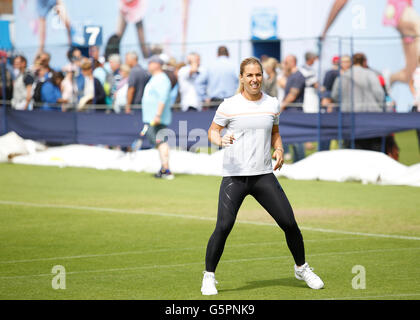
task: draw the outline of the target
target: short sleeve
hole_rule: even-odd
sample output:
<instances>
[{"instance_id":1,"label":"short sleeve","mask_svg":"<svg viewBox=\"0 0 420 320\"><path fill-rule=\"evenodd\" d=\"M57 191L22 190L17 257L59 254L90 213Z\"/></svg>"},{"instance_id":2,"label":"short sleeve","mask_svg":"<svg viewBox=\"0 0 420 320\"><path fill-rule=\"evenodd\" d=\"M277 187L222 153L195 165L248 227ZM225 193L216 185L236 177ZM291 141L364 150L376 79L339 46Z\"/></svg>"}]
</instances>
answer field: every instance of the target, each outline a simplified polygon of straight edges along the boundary
<instances>
[{"instance_id":1,"label":"short sleeve","mask_svg":"<svg viewBox=\"0 0 420 320\"><path fill-rule=\"evenodd\" d=\"M228 125L229 121L229 116L226 112L226 102L222 102L216 111L213 121L214 122L219 125L225 127Z\"/></svg>"},{"instance_id":2,"label":"short sleeve","mask_svg":"<svg viewBox=\"0 0 420 320\"><path fill-rule=\"evenodd\" d=\"M25 85L25 86L32 85L34 83L34 79L32 75L28 73L27 73L24 78L23 81Z\"/></svg>"},{"instance_id":3,"label":"short sleeve","mask_svg":"<svg viewBox=\"0 0 420 320\"><path fill-rule=\"evenodd\" d=\"M305 87L305 78L301 75L299 76L293 77L291 81L291 88L294 88L300 90L298 91L302 91Z\"/></svg>"}]
</instances>

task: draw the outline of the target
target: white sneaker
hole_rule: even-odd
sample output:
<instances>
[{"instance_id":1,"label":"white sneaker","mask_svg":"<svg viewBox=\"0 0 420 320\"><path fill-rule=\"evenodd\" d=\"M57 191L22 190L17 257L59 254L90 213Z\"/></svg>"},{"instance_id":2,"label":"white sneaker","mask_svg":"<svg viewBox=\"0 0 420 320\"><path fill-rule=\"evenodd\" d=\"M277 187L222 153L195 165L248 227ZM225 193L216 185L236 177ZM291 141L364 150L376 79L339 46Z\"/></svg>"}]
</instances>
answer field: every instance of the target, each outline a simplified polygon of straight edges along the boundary
<instances>
[{"instance_id":1,"label":"white sneaker","mask_svg":"<svg viewBox=\"0 0 420 320\"><path fill-rule=\"evenodd\" d=\"M201 291L203 295L214 295L218 294L218 292L215 285L218 283L215 278L215 274L212 272L208 272L204 271L203 273L204 275L203 277Z\"/></svg>"},{"instance_id":2,"label":"white sneaker","mask_svg":"<svg viewBox=\"0 0 420 320\"><path fill-rule=\"evenodd\" d=\"M313 268L309 267L308 263L306 263L300 267L294 266L295 273L295 277L299 280L304 280L310 288L315 289L320 289L324 287L324 284L320 277L316 275L313 271Z\"/></svg>"}]
</instances>

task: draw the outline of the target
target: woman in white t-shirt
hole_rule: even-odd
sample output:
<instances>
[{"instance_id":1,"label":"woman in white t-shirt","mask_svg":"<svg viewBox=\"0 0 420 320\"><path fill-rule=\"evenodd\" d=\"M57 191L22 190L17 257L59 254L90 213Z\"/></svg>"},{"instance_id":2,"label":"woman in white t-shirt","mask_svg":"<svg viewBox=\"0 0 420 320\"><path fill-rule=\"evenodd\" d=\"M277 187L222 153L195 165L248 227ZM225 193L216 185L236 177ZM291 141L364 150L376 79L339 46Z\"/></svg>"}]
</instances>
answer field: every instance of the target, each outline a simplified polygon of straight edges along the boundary
<instances>
[{"instance_id":1,"label":"woman in white t-shirt","mask_svg":"<svg viewBox=\"0 0 420 320\"><path fill-rule=\"evenodd\" d=\"M303 238L295 220L292 208L282 188L273 173L272 158L276 160L274 170L280 169L283 163L283 148L278 126L280 109L277 98L269 96L261 91L261 87L263 79L263 69L259 60L255 58L248 58L242 61L240 68L240 85L237 94L227 99L218 107L213 121L208 131L209 139L212 143L225 148L223 164L223 178L220 186L217 221L215 229L208 242L206 254L206 269L204 273L201 290L203 295L213 295L218 293L214 273L223 251L226 240L234 224L237 213L245 197L250 194L266 209L285 233L287 244L293 256L295 263L295 275L297 279L306 281L309 287L320 290L324 285L322 280L316 275L305 261L305 256ZM227 131L223 138L221 132L225 127ZM275 149L271 156L271 147Z\"/></svg>"}]
</instances>

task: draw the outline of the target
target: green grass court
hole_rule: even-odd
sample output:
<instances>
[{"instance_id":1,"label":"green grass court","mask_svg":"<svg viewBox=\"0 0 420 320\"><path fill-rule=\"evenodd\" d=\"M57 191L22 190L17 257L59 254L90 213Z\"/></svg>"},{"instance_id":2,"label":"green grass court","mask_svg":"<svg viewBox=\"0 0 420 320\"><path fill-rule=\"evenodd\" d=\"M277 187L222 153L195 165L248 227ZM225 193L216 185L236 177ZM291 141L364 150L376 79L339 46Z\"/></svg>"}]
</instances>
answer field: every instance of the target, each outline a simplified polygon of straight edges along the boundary
<instances>
[{"instance_id":1,"label":"green grass court","mask_svg":"<svg viewBox=\"0 0 420 320\"><path fill-rule=\"evenodd\" d=\"M359 183L340 183L316 181L296 181L279 179L292 205L304 238L307 260L325 282L325 289L312 291L302 282L295 279L293 273L293 259L286 245L283 233L253 198L248 197L239 212L237 222L228 240L216 274L219 296L203 297L200 291L206 244L214 228L220 177L178 175L174 181L157 181L150 174L118 171L0 164L0 299L7 299L228 299L278 300L282 299L420 299L420 189L415 187L364 185ZM401 161L406 164L417 163L419 158L414 132L410 131L396 135L401 149ZM64 266L66 273L66 289L52 289L52 281L55 275L51 271L55 265ZM353 289L351 280L360 274L352 273L352 267L363 266L366 272L366 289Z\"/></svg>"}]
</instances>

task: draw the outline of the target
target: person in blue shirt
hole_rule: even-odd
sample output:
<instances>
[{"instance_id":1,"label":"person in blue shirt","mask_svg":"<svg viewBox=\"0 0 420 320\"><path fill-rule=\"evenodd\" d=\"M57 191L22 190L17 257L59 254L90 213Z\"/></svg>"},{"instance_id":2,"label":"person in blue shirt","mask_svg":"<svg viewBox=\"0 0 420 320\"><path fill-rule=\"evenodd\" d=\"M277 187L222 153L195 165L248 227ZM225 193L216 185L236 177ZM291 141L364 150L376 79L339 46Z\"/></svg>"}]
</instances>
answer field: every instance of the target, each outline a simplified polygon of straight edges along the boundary
<instances>
[{"instance_id":1,"label":"person in blue shirt","mask_svg":"<svg viewBox=\"0 0 420 320\"><path fill-rule=\"evenodd\" d=\"M164 141L161 135L163 130L170 124L172 119L171 106L171 83L169 78L163 70L162 67L164 62L157 56L154 56L149 59L148 70L152 76L145 86L141 104L142 106L142 116L145 127L142 132L145 132L145 136L151 144L157 148L159 153L161 164L161 168L155 177L171 180L174 176L169 169L169 147L168 143Z\"/></svg>"},{"instance_id":2,"label":"person in blue shirt","mask_svg":"<svg viewBox=\"0 0 420 320\"><path fill-rule=\"evenodd\" d=\"M42 105L41 109L47 111L58 110L62 107L59 105L68 101L62 100L61 88L61 83L64 78L64 74L61 72L54 72L52 73L52 77L44 82L41 89L41 100L44 104Z\"/></svg>"},{"instance_id":3,"label":"person in blue shirt","mask_svg":"<svg viewBox=\"0 0 420 320\"><path fill-rule=\"evenodd\" d=\"M208 105L216 108L224 99L235 95L238 85L238 73L235 66L231 62L229 59L229 50L224 46L220 46L218 49L216 61L205 71L199 74L196 80L196 84L197 92L203 101Z\"/></svg>"}]
</instances>

